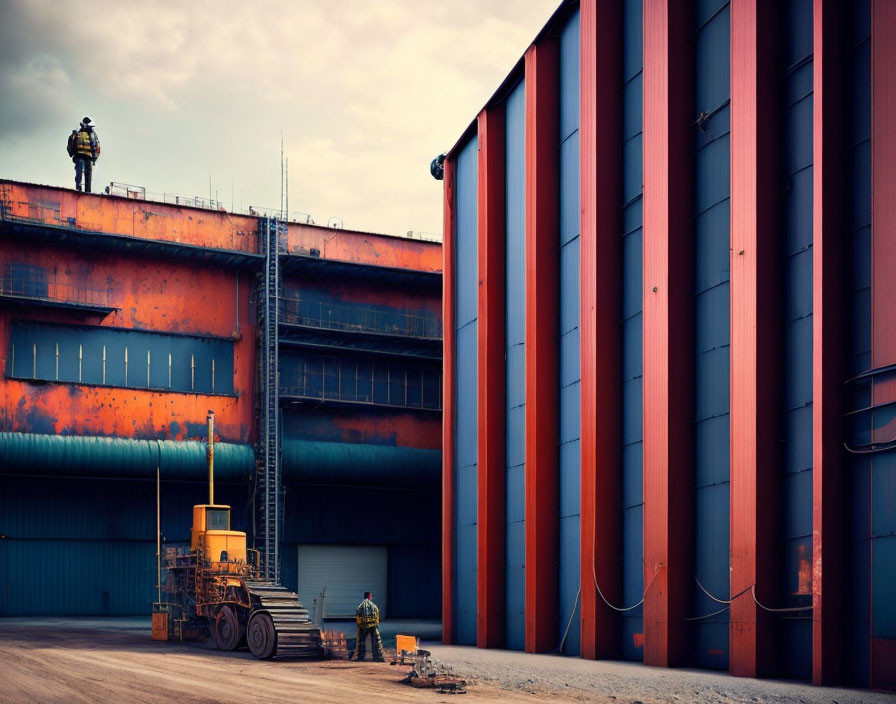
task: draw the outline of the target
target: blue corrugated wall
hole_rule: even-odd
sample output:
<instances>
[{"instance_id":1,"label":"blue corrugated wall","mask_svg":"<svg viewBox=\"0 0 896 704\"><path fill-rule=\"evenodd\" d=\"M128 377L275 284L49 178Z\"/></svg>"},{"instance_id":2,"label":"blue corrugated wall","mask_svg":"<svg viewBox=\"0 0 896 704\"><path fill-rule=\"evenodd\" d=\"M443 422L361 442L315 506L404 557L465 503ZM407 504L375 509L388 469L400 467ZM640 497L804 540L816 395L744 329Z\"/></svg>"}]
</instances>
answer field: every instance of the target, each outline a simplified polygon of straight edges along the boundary
<instances>
[{"instance_id":1,"label":"blue corrugated wall","mask_svg":"<svg viewBox=\"0 0 896 704\"><path fill-rule=\"evenodd\" d=\"M148 615L156 598L156 481L12 476L0 476L0 534L6 536L0 540L0 615ZM164 544L189 544L193 505L207 501L207 485L203 482L161 482L161 519ZM247 485L217 484L216 500L232 506L231 529L246 530L245 509L249 491Z\"/></svg>"},{"instance_id":2,"label":"blue corrugated wall","mask_svg":"<svg viewBox=\"0 0 896 704\"><path fill-rule=\"evenodd\" d=\"M896 602L893 598L893 585L896 581L896 473L896 452L882 452L868 456L868 463L858 459L853 473L856 550L856 567L855 582L863 592L857 600L858 604L867 605L864 614L870 612L870 624L862 623L865 619L859 616L856 625L861 634L860 639L896 639ZM856 203L853 227L858 227L867 217L870 155L866 137L870 123L867 100L870 75L868 70L867 9L864 4L854 9L857 15L855 41L861 43L857 51L854 78L857 95L852 96L858 107L853 113L856 122L853 137L856 171L853 175ZM856 233L856 310L857 338L868 341L872 328L871 320L878 324L889 311L875 311L872 318L871 277L872 246L864 230ZM856 444L888 441L891 437L896 408L892 405L881 405L870 414L864 413L857 417L859 431L852 440ZM868 407L873 400L867 383L858 384L859 400L856 407ZM891 360L856 355L868 368L885 364ZM882 668L879 654L873 668L879 672ZM886 285L879 273L874 285ZM882 377L880 382L892 384L892 378ZM868 647L862 643L860 653ZM885 169L891 165L885 164L879 168Z\"/></svg>"},{"instance_id":3,"label":"blue corrugated wall","mask_svg":"<svg viewBox=\"0 0 896 704\"><path fill-rule=\"evenodd\" d=\"M872 639L896 639L896 600L894 594L896 579L896 452L890 451L872 455L870 473L870 569L871 615L870 634ZM896 416L896 405L883 405L873 413L874 442L884 442L892 439ZM880 686L881 679L887 678L892 686L896 662L890 661L888 674L884 672L883 654L879 653L874 659L875 680L872 684ZM895 315L892 310L884 311L876 310L873 318L875 326L885 326L884 317ZM892 279L886 281L887 272L878 271L874 282L875 286L892 286ZM893 360L880 358L871 360L876 367L886 364ZM893 384L893 374L881 377L881 383ZM892 168L892 163L885 163L877 167L883 171ZM879 41L893 41L893 37L881 37ZM886 67L880 66L875 68L885 75ZM881 228L889 227L892 223L880 223ZM887 105L883 110L893 110L894 105ZM886 79L893 81L891 73ZM881 128L887 130L889 126Z\"/></svg>"},{"instance_id":4,"label":"blue corrugated wall","mask_svg":"<svg viewBox=\"0 0 896 704\"><path fill-rule=\"evenodd\" d=\"M521 82L508 97L506 105L506 220L505 224L506 234L506 587L507 647L523 650L525 643L525 415L525 127L525 85Z\"/></svg>"},{"instance_id":5,"label":"blue corrugated wall","mask_svg":"<svg viewBox=\"0 0 896 704\"><path fill-rule=\"evenodd\" d=\"M784 278L782 309L784 318L782 394L780 423L783 455L783 512L781 525L783 532L778 565L783 565L783 593L788 595L787 605L811 606L812 528L813 396L813 273L813 43L812 0L788 0L782 8L784 45L779 68L782 117L781 149L784 184L780 245L781 268ZM791 618L780 622L782 669L786 677L811 678L811 618Z\"/></svg>"},{"instance_id":6,"label":"blue corrugated wall","mask_svg":"<svg viewBox=\"0 0 896 704\"><path fill-rule=\"evenodd\" d=\"M297 547L302 544L371 545L386 546L388 558L388 602L385 606L387 618L439 618L441 606L441 563L437 539L441 529L441 494L437 491L410 491L384 487L317 485L288 483L285 487L284 514L281 549L281 580L285 586L296 590L298 582ZM303 602L309 606L314 594L299 594ZM384 516L401 516L401 520L383 520Z\"/></svg>"},{"instance_id":7,"label":"blue corrugated wall","mask_svg":"<svg viewBox=\"0 0 896 704\"><path fill-rule=\"evenodd\" d=\"M562 32L560 48L560 171L559 208L560 212L559 291L560 318L559 325L559 482L558 611L561 629L570 624L564 653L578 654L580 649L580 619L574 614L580 583L580 446L581 428L580 411L581 389L579 320L580 316L580 158L579 135L580 107L579 54L579 15L577 11L567 22Z\"/></svg>"},{"instance_id":8,"label":"blue corrugated wall","mask_svg":"<svg viewBox=\"0 0 896 704\"><path fill-rule=\"evenodd\" d=\"M457 158L455 205L456 220L454 237L456 282L455 290L456 358L455 391L455 524L455 597L457 642L461 644L476 644L477 568L477 332L478 286L477 225L478 171L478 138L472 138L461 150Z\"/></svg>"},{"instance_id":9,"label":"blue corrugated wall","mask_svg":"<svg viewBox=\"0 0 896 704\"><path fill-rule=\"evenodd\" d=\"M624 44L623 71L623 116L622 291L621 323L622 327L622 515L623 522L622 567L623 606L638 603L643 591L643 462L642 333L642 109L642 0L625 0L623 23ZM625 659L641 661L644 649L636 645L635 634L643 634L643 613L640 607L624 613L621 621L622 655Z\"/></svg>"},{"instance_id":10,"label":"blue corrugated wall","mask_svg":"<svg viewBox=\"0 0 896 704\"><path fill-rule=\"evenodd\" d=\"M704 112L707 118L697 125L695 145L696 173L695 213L696 249L695 305L696 309L696 438L696 536L695 567L698 578L709 591L725 599L729 592L729 365L730 331L729 290L730 150L730 69L730 8L721 0L700 0L697 4L695 41L696 57L696 95L695 120ZM728 667L728 612L695 622L695 665L724 669ZM695 615L700 616L718 610L718 604L709 599L695 586Z\"/></svg>"},{"instance_id":11,"label":"blue corrugated wall","mask_svg":"<svg viewBox=\"0 0 896 704\"><path fill-rule=\"evenodd\" d=\"M849 132L846 140L850 205L847 221L851 254L851 308L848 358L850 377L871 368L871 92L870 41L870 0L860 0L852 4L850 16L850 59ZM869 455L852 455L849 475L851 494L850 552L851 556L849 606L852 628L850 672L853 682L861 687L869 685L871 621L871 537L869 516L871 512L871 461ZM871 441L869 414L859 414L851 417L847 432L851 444L864 444ZM850 402L853 409L866 408L871 404L870 387L866 384L852 384Z\"/></svg>"}]
</instances>

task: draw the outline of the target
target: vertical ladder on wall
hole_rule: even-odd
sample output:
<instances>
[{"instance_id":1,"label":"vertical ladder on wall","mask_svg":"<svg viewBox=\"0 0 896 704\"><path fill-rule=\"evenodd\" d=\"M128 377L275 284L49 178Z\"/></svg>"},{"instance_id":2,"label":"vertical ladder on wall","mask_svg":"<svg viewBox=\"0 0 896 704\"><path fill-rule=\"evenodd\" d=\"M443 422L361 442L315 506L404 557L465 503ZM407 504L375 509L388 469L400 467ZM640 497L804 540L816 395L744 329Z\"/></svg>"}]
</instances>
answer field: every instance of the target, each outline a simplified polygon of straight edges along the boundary
<instances>
[{"instance_id":1,"label":"vertical ladder on wall","mask_svg":"<svg viewBox=\"0 0 896 704\"><path fill-rule=\"evenodd\" d=\"M257 479L257 505L260 519L256 542L260 551L260 569L263 577L279 583L279 543L283 521L280 462L278 348L280 281L279 251L286 234L286 223L278 219L265 217L259 221L262 250L265 256L264 273L259 292L260 356L260 388L261 428L260 446L261 464Z\"/></svg>"}]
</instances>

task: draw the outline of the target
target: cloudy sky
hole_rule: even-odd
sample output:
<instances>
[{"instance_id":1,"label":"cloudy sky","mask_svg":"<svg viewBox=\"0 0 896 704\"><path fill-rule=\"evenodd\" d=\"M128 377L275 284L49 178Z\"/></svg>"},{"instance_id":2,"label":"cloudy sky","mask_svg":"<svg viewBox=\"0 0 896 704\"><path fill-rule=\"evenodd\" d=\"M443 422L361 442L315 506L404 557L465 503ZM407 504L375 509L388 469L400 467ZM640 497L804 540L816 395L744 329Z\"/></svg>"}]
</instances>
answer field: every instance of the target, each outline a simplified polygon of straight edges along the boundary
<instances>
[{"instance_id":1,"label":"cloudy sky","mask_svg":"<svg viewBox=\"0 0 896 704\"><path fill-rule=\"evenodd\" d=\"M208 196L210 190L229 208L278 207L280 196L280 144L282 128L289 165L289 210L310 213L319 224L339 216L349 228L403 234L406 230L441 233L441 186L428 175L429 160L452 145L547 20L560 0L296 0L292 2L233 2L0 0L0 177L73 188L73 167L65 152L66 137L84 114L94 119L103 150L94 175L94 191L113 181L144 186L148 192Z\"/></svg>"}]
</instances>

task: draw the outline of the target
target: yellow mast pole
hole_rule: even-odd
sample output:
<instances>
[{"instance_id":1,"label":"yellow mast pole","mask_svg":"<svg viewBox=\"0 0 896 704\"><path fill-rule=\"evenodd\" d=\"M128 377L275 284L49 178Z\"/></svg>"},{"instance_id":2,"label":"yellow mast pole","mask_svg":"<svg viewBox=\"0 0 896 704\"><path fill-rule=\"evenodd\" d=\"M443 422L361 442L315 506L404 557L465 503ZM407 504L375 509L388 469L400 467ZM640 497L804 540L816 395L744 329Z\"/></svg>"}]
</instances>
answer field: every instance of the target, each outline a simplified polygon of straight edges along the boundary
<instances>
[{"instance_id":1,"label":"yellow mast pole","mask_svg":"<svg viewBox=\"0 0 896 704\"><path fill-rule=\"evenodd\" d=\"M208 426L208 447L207 451L208 461L209 487L209 504L214 506L214 413L209 409L207 418Z\"/></svg>"},{"instance_id":2,"label":"yellow mast pole","mask_svg":"<svg viewBox=\"0 0 896 704\"><path fill-rule=\"evenodd\" d=\"M160 520L160 467L157 463L157 547L157 577L158 599L158 603L161 604L161 572L160 549L160 537L161 533Z\"/></svg>"}]
</instances>

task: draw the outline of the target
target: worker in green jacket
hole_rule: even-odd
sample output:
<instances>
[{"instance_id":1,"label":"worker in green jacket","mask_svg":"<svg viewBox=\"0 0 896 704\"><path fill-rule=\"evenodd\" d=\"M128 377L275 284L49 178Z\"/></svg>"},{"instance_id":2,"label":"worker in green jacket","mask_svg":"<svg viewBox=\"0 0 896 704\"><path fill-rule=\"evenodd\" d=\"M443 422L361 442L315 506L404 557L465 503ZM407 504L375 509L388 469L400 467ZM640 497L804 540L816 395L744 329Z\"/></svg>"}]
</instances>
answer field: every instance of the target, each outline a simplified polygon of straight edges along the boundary
<instances>
[{"instance_id":1,"label":"worker in green jacket","mask_svg":"<svg viewBox=\"0 0 896 704\"><path fill-rule=\"evenodd\" d=\"M370 635L372 645L373 661L383 662L382 642L378 627L379 621L379 610L372 600L371 592L365 592L363 601L358 606L356 612L357 631L356 650L356 659L360 661L365 659L366 639Z\"/></svg>"}]
</instances>

